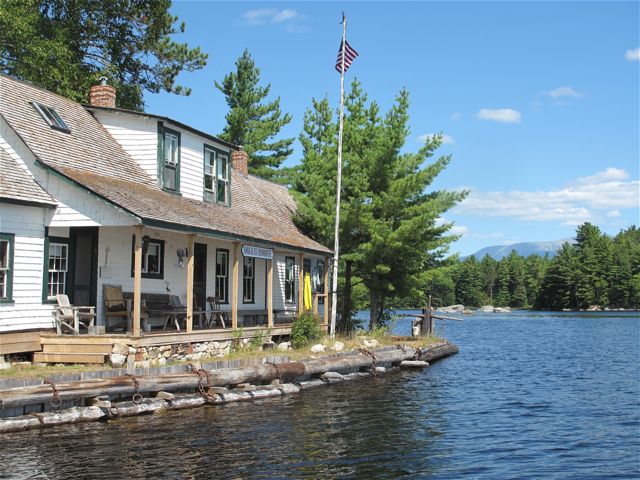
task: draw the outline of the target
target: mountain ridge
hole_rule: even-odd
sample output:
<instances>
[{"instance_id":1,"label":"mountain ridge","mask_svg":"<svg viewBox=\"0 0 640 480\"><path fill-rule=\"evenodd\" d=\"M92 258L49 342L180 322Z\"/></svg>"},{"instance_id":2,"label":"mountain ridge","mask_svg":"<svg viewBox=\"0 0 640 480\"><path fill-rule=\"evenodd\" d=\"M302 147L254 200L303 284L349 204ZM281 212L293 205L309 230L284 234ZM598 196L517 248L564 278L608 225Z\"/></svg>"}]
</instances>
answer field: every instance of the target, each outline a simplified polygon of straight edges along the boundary
<instances>
[{"instance_id":1,"label":"mountain ridge","mask_svg":"<svg viewBox=\"0 0 640 480\"><path fill-rule=\"evenodd\" d=\"M560 240L550 241L528 242L522 242L505 245L497 245L485 247L468 256L473 256L479 260L488 254L497 261L507 256L514 250L521 256L536 255L544 256L546 253L552 258L562 246L566 242L572 243L576 242L574 238L566 238Z\"/></svg>"}]
</instances>

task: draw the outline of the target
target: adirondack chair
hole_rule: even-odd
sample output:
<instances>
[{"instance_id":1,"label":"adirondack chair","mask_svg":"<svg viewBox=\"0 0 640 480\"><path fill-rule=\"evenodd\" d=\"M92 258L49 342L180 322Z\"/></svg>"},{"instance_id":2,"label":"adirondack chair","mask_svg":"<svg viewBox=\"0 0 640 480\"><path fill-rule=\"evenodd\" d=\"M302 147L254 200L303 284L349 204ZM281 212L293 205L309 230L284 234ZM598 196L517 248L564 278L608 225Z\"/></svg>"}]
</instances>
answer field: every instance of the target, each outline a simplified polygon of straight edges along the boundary
<instances>
[{"instance_id":1,"label":"adirondack chair","mask_svg":"<svg viewBox=\"0 0 640 480\"><path fill-rule=\"evenodd\" d=\"M54 308L54 315L56 322L57 334L62 334L64 330L68 330L75 335L79 335L80 326L89 330L89 327L93 327L96 318L95 307L91 306L72 306L67 295L63 294L59 294L55 296L59 305Z\"/></svg>"},{"instance_id":2,"label":"adirondack chair","mask_svg":"<svg viewBox=\"0 0 640 480\"><path fill-rule=\"evenodd\" d=\"M220 301L219 297L211 296L207 297L210 309L208 326L212 328L217 321L222 328L226 328L225 319L225 313L220 308Z\"/></svg>"}]
</instances>

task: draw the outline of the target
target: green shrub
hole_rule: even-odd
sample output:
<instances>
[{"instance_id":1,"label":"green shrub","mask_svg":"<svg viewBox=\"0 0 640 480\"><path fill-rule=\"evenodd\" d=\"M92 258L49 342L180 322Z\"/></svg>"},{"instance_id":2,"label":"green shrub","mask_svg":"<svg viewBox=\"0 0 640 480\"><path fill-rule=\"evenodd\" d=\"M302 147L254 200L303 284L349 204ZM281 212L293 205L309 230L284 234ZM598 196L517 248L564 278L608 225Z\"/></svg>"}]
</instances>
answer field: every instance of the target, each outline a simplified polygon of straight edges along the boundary
<instances>
[{"instance_id":1,"label":"green shrub","mask_svg":"<svg viewBox=\"0 0 640 480\"><path fill-rule=\"evenodd\" d=\"M322 335L317 318L309 311L298 316L292 324L291 339L292 346L294 349L301 348L307 345L311 342L320 338Z\"/></svg>"},{"instance_id":2,"label":"green shrub","mask_svg":"<svg viewBox=\"0 0 640 480\"><path fill-rule=\"evenodd\" d=\"M258 350L263 346L267 339L271 334L271 329L261 329L256 331L254 335L250 340L247 346L249 351L254 351Z\"/></svg>"}]
</instances>

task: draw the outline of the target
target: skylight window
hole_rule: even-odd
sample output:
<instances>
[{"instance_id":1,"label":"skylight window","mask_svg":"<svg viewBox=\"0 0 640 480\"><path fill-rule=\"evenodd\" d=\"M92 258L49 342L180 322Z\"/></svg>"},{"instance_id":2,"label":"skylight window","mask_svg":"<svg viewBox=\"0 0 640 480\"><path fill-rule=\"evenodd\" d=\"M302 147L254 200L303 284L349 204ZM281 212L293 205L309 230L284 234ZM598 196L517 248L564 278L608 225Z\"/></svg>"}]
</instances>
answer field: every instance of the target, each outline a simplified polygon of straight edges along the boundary
<instances>
[{"instance_id":1,"label":"skylight window","mask_svg":"<svg viewBox=\"0 0 640 480\"><path fill-rule=\"evenodd\" d=\"M31 102L34 107L48 124L52 128L66 133L70 133L70 129L57 112L51 107L46 106L35 102Z\"/></svg>"}]
</instances>

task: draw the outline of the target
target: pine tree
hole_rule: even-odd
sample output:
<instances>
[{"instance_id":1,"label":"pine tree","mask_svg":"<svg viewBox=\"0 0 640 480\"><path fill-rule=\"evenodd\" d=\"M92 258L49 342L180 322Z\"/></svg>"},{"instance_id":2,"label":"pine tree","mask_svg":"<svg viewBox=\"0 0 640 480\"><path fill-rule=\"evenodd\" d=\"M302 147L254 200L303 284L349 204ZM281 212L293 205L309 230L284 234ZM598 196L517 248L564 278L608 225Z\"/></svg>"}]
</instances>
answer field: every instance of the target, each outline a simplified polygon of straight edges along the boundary
<instances>
[{"instance_id":1,"label":"pine tree","mask_svg":"<svg viewBox=\"0 0 640 480\"><path fill-rule=\"evenodd\" d=\"M485 254L480 263L481 277L482 275L483 290L486 297L486 302L481 302L484 303L493 304L497 273L497 262L489 254Z\"/></svg>"},{"instance_id":2,"label":"pine tree","mask_svg":"<svg viewBox=\"0 0 640 480\"><path fill-rule=\"evenodd\" d=\"M472 254L466 258L460 263L456 279L456 302L468 306L480 306L485 298L482 291L482 277L480 265Z\"/></svg>"},{"instance_id":3,"label":"pine tree","mask_svg":"<svg viewBox=\"0 0 640 480\"><path fill-rule=\"evenodd\" d=\"M440 225L437 221L440 215L463 198L467 192L427 191L430 184L449 162L451 157L441 157L433 163L424 165L425 160L431 158L442 140L438 137L431 139L416 153L400 153L408 134L408 119L409 97L405 90L401 91L394 104L384 117L380 116L377 104L368 100L359 83L354 80L345 100L343 159L343 184L340 233L341 256L345 263L350 262L353 277L360 279L368 291L371 316L370 329L384 318L384 312L391 298L424 298L427 277L424 272L438 265L454 236L446 235L452 224ZM327 244L331 244L333 222L326 222L327 218L334 219L336 161L335 126L328 100L313 102L313 109L305 113L305 127L300 139L304 150L304 156L293 184L298 202L297 221L300 228ZM350 282L345 278L343 294L344 304L348 304Z\"/></svg>"},{"instance_id":4,"label":"pine tree","mask_svg":"<svg viewBox=\"0 0 640 480\"><path fill-rule=\"evenodd\" d=\"M185 23L175 26L178 19L169 13L171 0L93 1L89 0L3 0L0 6L0 71L23 78L51 91L76 101L87 102L91 84L96 84L102 75L118 90L117 106L135 110L143 109L143 92L166 92L188 95L191 90L175 83L180 72L199 70L206 65L207 55L198 48L191 48L185 43L178 43L173 40L175 34L185 32Z\"/></svg>"},{"instance_id":5,"label":"pine tree","mask_svg":"<svg viewBox=\"0 0 640 480\"><path fill-rule=\"evenodd\" d=\"M264 102L271 89L270 83L264 87L259 86L260 78L260 70L246 48L236 62L236 71L226 75L221 83L215 82L215 86L225 95L226 101L230 109L226 116L227 123L220 137L234 144L243 146L249 157L249 172L265 178L275 178L276 171L292 152L293 138L274 139L283 127L291 121L290 114L282 114L280 107L280 97L268 102Z\"/></svg>"},{"instance_id":6,"label":"pine tree","mask_svg":"<svg viewBox=\"0 0 640 480\"><path fill-rule=\"evenodd\" d=\"M495 298L495 302L496 306L505 307L509 306L511 304L510 281L510 271L508 258L504 257L497 264L496 282L497 288L497 294Z\"/></svg>"}]
</instances>

